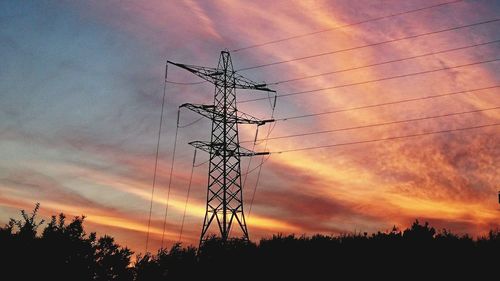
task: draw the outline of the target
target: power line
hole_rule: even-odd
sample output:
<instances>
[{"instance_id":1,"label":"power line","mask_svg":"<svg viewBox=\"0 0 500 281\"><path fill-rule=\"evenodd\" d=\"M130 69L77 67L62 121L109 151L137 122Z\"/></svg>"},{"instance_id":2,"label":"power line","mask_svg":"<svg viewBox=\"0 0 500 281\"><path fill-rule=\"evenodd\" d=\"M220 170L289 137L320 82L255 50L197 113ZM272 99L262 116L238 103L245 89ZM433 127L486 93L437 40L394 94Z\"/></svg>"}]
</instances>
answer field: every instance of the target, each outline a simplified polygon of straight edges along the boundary
<instances>
[{"instance_id":1,"label":"power line","mask_svg":"<svg viewBox=\"0 0 500 281\"><path fill-rule=\"evenodd\" d=\"M477 92L478 91L492 89L500 87L500 85L493 86L479 88L465 90L454 92L450 92L442 94L435 95L431 95L420 97L395 101L362 106L353 107L322 112L306 114L302 115L285 117L281 118L275 118L275 121L286 121L296 119L311 117L317 116L337 113L357 110L377 107L397 104L415 101L430 99L460 94Z\"/></svg>"},{"instance_id":2,"label":"power line","mask_svg":"<svg viewBox=\"0 0 500 281\"><path fill-rule=\"evenodd\" d=\"M250 174L261 167L262 167L264 163L268 161L270 157L270 155L269 155L262 161L261 162L261 163L251 169L250 169L244 174L242 175L246 175L245 176Z\"/></svg>"},{"instance_id":3,"label":"power line","mask_svg":"<svg viewBox=\"0 0 500 281\"><path fill-rule=\"evenodd\" d=\"M327 32L332 31L338 29L349 27L361 24L384 19L412 13L442 6L459 2L463 2L463 0L458 0L454 1L446 2L424 7L420 8L391 14L374 18L372 18L356 22L341 25L326 29L310 32L292 36L270 41L256 44L231 50L232 52L236 52L240 51L264 46L277 43L309 36Z\"/></svg>"},{"instance_id":4,"label":"power line","mask_svg":"<svg viewBox=\"0 0 500 281\"><path fill-rule=\"evenodd\" d=\"M196 159L197 150L195 147L194 153L191 171L189 180L186 198L183 214L182 219L179 236L178 242L180 242L182 241L182 237L185 220L187 207L188 201L190 196L190 192L192 184L192 182L194 171Z\"/></svg>"},{"instance_id":5,"label":"power line","mask_svg":"<svg viewBox=\"0 0 500 281\"><path fill-rule=\"evenodd\" d=\"M450 113L438 115L421 117L401 120L397 120L388 122L378 123L373 124L342 128L327 130L318 131L306 133L296 134L287 135L267 138L263 139L259 139L259 141L268 140L272 140L289 138L307 136L321 134L343 131L358 129L368 128L388 125L419 121L439 118L452 116L466 114L474 113L492 110L499 109L500 105L496 107L466 111ZM249 142L251 141L241 141L241 143Z\"/></svg>"},{"instance_id":6,"label":"power line","mask_svg":"<svg viewBox=\"0 0 500 281\"><path fill-rule=\"evenodd\" d=\"M167 192L167 196L165 210L163 222L163 228L161 242L161 247L163 250L164 243L164 239L166 228L166 221L168 213L169 201L172 180L176 151L178 135L179 125L180 109L178 109L177 116L176 128L175 132L173 150L172 154L170 172L168 185Z\"/></svg>"},{"instance_id":7,"label":"power line","mask_svg":"<svg viewBox=\"0 0 500 281\"><path fill-rule=\"evenodd\" d=\"M209 162L210 160L211 159L207 160L199 164L196 164L195 167L198 167L203 165Z\"/></svg>"},{"instance_id":8,"label":"power line","mask_svg":"<svg viewBox=\"0 0 500 281\"><path fill-rule=\"evenodd\" d=\"M291 59L253 66L240 69L236 71L243 71L276 65L297 61L329 55L364 48L376 46L384 44L391 43L403 40L412 39L416 38L440 33L450 31L481 25L494 22L500 21L500 19L493 19L490 20L464 25L449 28L428 32L402 37L364 45L342 49L310 55Z\"/></svg>"},{"instance_id":9,"label":"power line","mask_svg":"<svg viewBox=\"0 0 500 281\"><path fill-rule=\"evenodd\" d=\"M246 185L246 181L248 177L248 175L257 169L259 169L258 172L257 178L252 197L248 214L248 218L250 216L253 203L258 183L260 179L261 170L263 165L269 158L269 155L264 161L264 158L262 158L261 163L255 167L251 170L250 169L251 162L253 157L251 156L249 160L248 165L246 171L244 175L243 185L241 186L245 187ZM276 100L275 98L273 103L271 100L271 97L268 92L268 98L270 102L271 108L271 120L272 118L273 120L276 107ZM255 151L255 147L257 143L258 132L259 126L257 126L252 149L251 151ZM272 126L272 128L270 123L269 126L268 132L266 138L269 138L276 125L275 121ZM265 141L265 146L264 151L267 147L267 141Z\"/></svg>"},{"instance_id":10,"label":"power line","mask_svg":"<svg viewBox=\"0 0 500 281\"><path fill-rule=\"evenodd\" d=\"M399 75L370 80L358 82L339 85L321 88L303 91L289 93L285 94L277 95L277 98L289 96L300 95L308 93L316 92L334 89L347 87L365 84L396 79L413 76L437 72L445 70L460 68L475 65L488 63L493 62L500 60L500 58L493 59L482 61L464 64L455 66L447 67L431 70L410 73ZM247 100L239 101L239 103L244 103L263 100L267 98L256 98Z\"/></svg>"},{"instance_id":11,"label":"power line","mask_svg":"<svg viewBox=\"0 0 500 281\"><path fill-rule=\"evenodd\" d=\"M496 126L500 125L500 123L495 123L491 124L459 128L444 130L414 134L409 135L397 136L385 138L368 140L352 142L341 143L326 145L308 147L278 151L270 152L272 154L278 154L301 151L318 149L335 147L340 146L344 146L351 145L368 143L385 141L415 137L452 132L469 130L482 128Z\"/></svg>"},{"instance_id":12,"label":"power line","mask_svg":"<svg viewBox=\"0 0 500 281\"><path fill-rule=\"evenodd\" d=\"M244 188L246 187L246 183L248 176L251 164L253 157L253 155L249 157L248 163L246 168L246 172L241 176L243 176L242 187ZM251 151L255 151L256 142L257 140L259 128L259 126L256 126L256 130L254 139L253 144Z\"/></svg>"},{"instance_id":13,"label":"power line","mask_svg":"<svg viewBox=\"0 0 500 281\"><path fill-rule=\"evenodd\" d=\"M426 53L403 58L397 59L376 63L355 67L344 69L327 72L313 75L284 80L279 81L265 84L270 85L275 85L302 80L319 77L334 74L355 70L371 67L383 65L418 58L440 54L476 47L500 42L499 40L492 41L481 43L465 46L454 48L438 51Z\"/></svg>"},{"instance_id":14,"label":"power line","mask_svg":"<svg viewBox=\"0 0 500 281\"><path fill-rule=\"evenodd\" d=\"M147 233L145 249L146 254L148 251L150 231L152 212L154 197L154 193L156 181L157 169L158 165L159 151L161 135L162 126L165 101L166 92L166 88L168 73L168 63L165 69L165 75L162 100L160 120L158 134L156 149L155 161L152 186L150 201L150 204L148 220Z\"/></svg>"},{"instance_id":15,"label":"power line","mask_svg":"<svg viewBox=\"0 0 500 281\"><path fill-rule=\"evenodd\" d=\"M205 118L206 117L201 117L193 121L183 125L179 125L179 128L185 128L189 126L193 125L198 122Z\"/></svg>"},{"instance_id":16,"label":"power line","mask_svg":"<svg viewBox=\"0 0 500 281\"><path fill-rule=\"evenodd\" d=\"M168 185L168 189L166 206L165 211L163 224L163 228L161 244L161 248L163 248L164 240L164 236L166 228L166 222L168 211L170 193L173 174L173 171L176 151L178 132L179 128L185 128L194 124L200 121L203 117L197 119L191 122L184 125L180 125L180 107L177 113L177 119L174 143L171 164L169 180ZM192 169L191 173L191 177L189 183L188 192L186 202L187 207L187 202L189 195L193 173L194 168L203 165L204 163L198 164L200 165L195 165L196 155L196 148L195 150ZM181 240L182 234L185 214L186 210L184 212L179 238L179 243Z\"/></svg>"},{"instance_id":17,"label":"power line","mask_svg":"<svg viewBox=\"0 0 500 281\"><path fill-rule=\"evenodd\" d=\"M262 162L258 165L258 169L257 178L254 187L251 199L248 213L247 217L250 218L251 213L255 197L259 182L263 165L268 158L269 160L270 154L266 160L263 155L261 161ZM264 152L267 148L268 143L267 139L269 138L272 131L273 130L276 123L274 123L274 126L269 125L268 133L267 134L264 147ZM273 112L271 118L273 117L274 113L274 109L273 107Z\"/></svg>"},{"instance_id":18,"label":"power line","mask_svg":"<svg viewBox=\"0 0 500 281\"><path fill-rule=\"evenodd\" d=\"M248 213L247 217L250 218L251 213L253 204L258 186L260 179L263 164L269 159L270 155L266 158L262 157L261 162L258 166L254 168L250 171L249 172L247 168L247 172L245 175L245 180L249 173L250 173L257 169L258 169L257 177L256 180L252 194ZM271 114L271 119L275 118L274 117L276 106L276 96L273 103L271 100L270 96L268 96L271 106L272 109ZM270 136L276 125L275 121L273 124L269 124L268 132L267 133L266 138L267 140ZM255 137L253 145L254 149L257 141L257 130ZM264 148L264 152L267 148L268 142L269 141L265 140ZM248 169L250 165L251 164L249 164Z\"/></svg>"}]
</instances>

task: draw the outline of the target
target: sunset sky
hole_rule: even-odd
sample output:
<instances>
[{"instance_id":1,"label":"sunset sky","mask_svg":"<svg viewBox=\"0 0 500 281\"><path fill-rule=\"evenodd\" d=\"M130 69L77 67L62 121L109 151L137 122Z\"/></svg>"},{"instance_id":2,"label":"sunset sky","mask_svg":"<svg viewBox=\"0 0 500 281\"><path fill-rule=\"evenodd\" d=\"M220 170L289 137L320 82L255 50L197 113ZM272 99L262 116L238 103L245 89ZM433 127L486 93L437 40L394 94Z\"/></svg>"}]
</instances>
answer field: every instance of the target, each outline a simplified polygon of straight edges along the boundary
<instances>
[{"instance_id":1,"label":"sunset sky","mask_svg":"<svg viewBox=\"0 0 500 281\"><path fill-rule=\"evenodd\" d=\"M477 236L500 226L500 207L497 194L500 189L500 125L415 137L279 153L275 152L490 125L500 124L500 6L499 0L436 0L414 1L388 0L320 0L238 1L152 0L66 1L0 1L0 224L41 202L41 215L45 217L62 212L70 216L86 215L86 230L111 235L137 252L144 252L163 90L166 60L216 68L221 50L230 50L235 70L330 52L330 54L241 71L253 81L271 83L336 71L332 74L270 85L279 95L274 117L279 119L269 137L276 137L370 125L412 119L419 120L258 142L254 150L271 150L270 158L264 163L248 223L252 241L278 233L325 234L384 231L394 226L406 227L416 219L430 222L434 227ZM213 103L214 86L203 83L191 85L166 84L166 99L152 217L150 250L160 247L178 105L185 103ZM167 246L178 240L194 150L187 142L210 139L210 121L202 120L179 130L166 227ZM182 243L197 245L204 216L208 165L195 168ZM271 110L268 99L237 104L240 110L261 118L270 118ZM184 70L169 65L168 79L177 82L200 82L198 78ZM258 169L249 174L244 188L245 212L249 209ZM237 91L238 101L268 97L263 92ZM240 125L240 140L253 140L256 126ZM196 113L181 110L180 126L198 120ZM233 50L317 31L323 32L241 50ZM286 118L372 105L376 106L302 118ZM203 163L209 156L199 151L196 163ZM259 129L259 138L266 138L267 125ZM394 16L387 16L431 6L436 7ZM252 159L251 170L261 162L260 156ZM245 173L249 159L243 159L242 169ZM252 149L252 141L241 145Z\"/></svg>"}]
</instances>

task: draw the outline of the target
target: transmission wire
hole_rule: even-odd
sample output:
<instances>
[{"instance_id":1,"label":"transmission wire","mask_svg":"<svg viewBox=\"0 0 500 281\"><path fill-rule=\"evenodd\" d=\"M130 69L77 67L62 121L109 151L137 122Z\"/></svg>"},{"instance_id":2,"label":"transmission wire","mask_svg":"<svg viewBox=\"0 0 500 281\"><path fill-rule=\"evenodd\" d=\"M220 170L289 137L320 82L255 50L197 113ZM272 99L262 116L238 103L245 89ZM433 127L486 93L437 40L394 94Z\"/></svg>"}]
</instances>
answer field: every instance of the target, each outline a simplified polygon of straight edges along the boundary
<instances>
[{"instance_id":1,"label":"transmission wire","mask_svg":"<svg viewBox=\"0 0 500 281\"><path fill-rule=\"evenodd\" d=\"M305 114L303 115L291 116L280 118L275 118L275 121L287 121L289 120L305 118L317 116L337 113L357 110L377 107L396 104L409 102L430 99L460 94L471 93L484 90L492 89L500 87L500 85L495 85L493 86L485 87L473 89L469 89L455 92L450 92L442 94L435 95L431 95L408 99L399 100L388 102L376 104L361 106L346 108L344 108L322 112Z\"/></svg>"},{"instance_id":2,"label":"transmission wire","mask_svg":"<svg viewBox=\"0 0 500 281\"><path fill-rule=\"evenodd\" d=\"M363 81L351 83L332 86L327 87L308 90L289 93L278 95L277 94L277 98L299 95L316 92L329 90L348 87L366 84L377 82L390 80L419 75L437 72L445 70L460 68L470 66L488 63L495 62L499 60L500 58L495 58L493 59L475 62L459 65L430 70L415 72L393 76L385 77L382 78ZM256 98L247 100L239 101L239 103L244 103L258 101L266 99L267 98Z\"/></svg>"},{"instance_id":3,"label":"transmission wire","mask_svg":"<svg viewBox=\"0 0 500 281\"><path fill-rule=\"evenodd\" d=\"M351 142L342 143L308 147L293 149L279 151L269 152L272 154L278 154L294 152L319 149L330 148L340 146L344 146L367 143L378 142L408 138L424 136L445 133L464 131L469 130L482 128L495 126L499 126L500 123L495 123L491 124L481 125L476 126L466 127L437 131L420 133L408 135L389 137L385 138L368 140Z\"/></svg>"},{"instance_id":4,"label":"transmission wire","mask_svg":"<svg viewBox=\"0 0 500 281\"><path fill-rule=\"evenodd\" d=\"M371 124L358 126L341 128L335 129L325 130L313 132L296 134L280 136L272 137L271 138L259 139L259 141L271 140L291 138L321 134L358 129L368 128L402 123L418 121L433 119L458 115L474 113L493 110L500 109L500 105L496 107L486 108L482 109L478 109L467 111L457 112L438 115L421 117L408 119L398 120L380 123ZM241 143L251 142L249 141L241 141Z\"/></svg>"},{"instance_id":5,"label":"transmission wire","mask_svg":"<svg viewBox=\"0 0 500 281\"><path fill-rule=\"evenodd\" d=\"M152 188L150 200L150 204L148 220L146 241L145 250L146 254L148 251L149 241L151 221L152 215L152 211L154 198L154 194L156 179L157 169L158 165L159 151L163 118L165 100L166 92L166 88L168 73L168 64L166 64L165 69L165 74L162 100L160 120L157 142L155 160L154 170L153 177Z\"/></svg>"},{"instance_id":6,"label":"transmission wire","mask_svg":"<svg viewBox=\"0 0 500 281\"><path fill-rule=\"evenodd\" d=\"M494 22L500 21L500 18L496 19L492 19L475 23L464 25L433 31L412 35L402 37L363 45L336 50L321 53L300 57L279 61L253 66L242 68L235 71L239 72L271 66L302 60L314 58L354 50L381 45L400 41L410 39L441 33L460 29L470 27L486 24Z\"/></svg>"},{"instance_id":7,"label":"transmission wire","mask_svg":"<svg viewBox=\"0 0 500 281\"><path fill-rule=\"evenodd\" d=\"M184 209L183 213L182 220L179 237L178 241L179 243L182 241L182 237L184 225L186 214L187 206L190 194L191 187L192 185L192 181L195 165L197 150L195 147L194 153L191 171L189 180L186 198Z\"/></svg>"},{"instance_id":8,"label":"transmission wire","mask_svg":"<svg viewBox=\"0 0 500 281\"><path fill-rule=\"evenodd\" d=\"M258 165L257 179L256 180L251 199L248 213L247 218L249 219L251 214L252 208L259 182L261 174L262 167L266 159L267 160L270 156L270 155L265 159L263 154L262 159L260 165ZM272 131L276 125L276 123L272 124L274 125L269 124L269 127L268 132L266 138L270 138L269 137ZM275 111L276 103L274 103L272 107L271 120L272 118L273 120ZM264 151L266 151L268 143L266 139L264 146ZM247 173L249 173L248 170Z\"/></svg>"},{"instance_id":9,"label":"transmission wire","mask_svg":"<svg viewBox=\"0 0 500 281\"><path fill-rule=\"evenodd\" d=\"M290 40L304 37L318 34L339 29L353 26L369 22L397 16L412 13L437 7L455 3L459 2L463 2L463 0L457 0L455 1L445 2L425 7L387 15L355 22L337 26L331 28L310 32L292 36L270 41L251 45L231 50L231 52L237 52L248 49L257 48L259 47L277 43Z\"/></svg>"},{"instance_id":10,"label":"transmission wire","mask_svg":"<svg viewBox=\"0 0 500 281\"><path fill-rule=\"evenodd\" d=\"M326 72L308 76L305 76L289 79L277 81L276 82L266 83L268 85L276 85L303 80L313 78L329 75L345 72L367 68L377 66L408 60L430 56L461 50L482 46L500 42L500 39L491 41L470 45L437 51L430 52L413 56L396 59L366 65L355 67Z\"/></svg>"},{"instance_id":11,"label":"transmission wire","mask_svg":"<svg viewBox=\"0 0 500 281\"><path fill-rule=\"evenodd\" d=\"M163 250L166 225L166 221L168 213L169 201L172 180L173 174L174 165L176 150L178 135L179 125L179 121L180 109L178 109L177 116L176 128L175 133L173 149L171 163L169 179L168 186L167 196L165 210L163 222L163 228L161 242L161 247Z\"/></svg>"}]
</instances>

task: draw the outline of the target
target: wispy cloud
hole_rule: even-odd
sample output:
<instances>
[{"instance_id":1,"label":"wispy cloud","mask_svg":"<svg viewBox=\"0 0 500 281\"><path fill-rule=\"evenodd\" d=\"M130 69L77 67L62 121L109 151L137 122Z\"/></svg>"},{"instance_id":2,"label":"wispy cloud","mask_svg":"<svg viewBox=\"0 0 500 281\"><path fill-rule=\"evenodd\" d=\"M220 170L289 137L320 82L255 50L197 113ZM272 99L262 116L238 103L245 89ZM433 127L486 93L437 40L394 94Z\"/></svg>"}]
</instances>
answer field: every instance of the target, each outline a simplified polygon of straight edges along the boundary
<instances>
[{"instance_id":1,"label":"wispy cloud","mask_svg":"<svg viewBox=\"0 0 500 281\"><path fill-rule=\"evenodd\" d=\"M429 3L407 1L388 6L379 1L273 1L219 1L212 3L187 0L183 1L79 1L33 5L15 4L16 8L33 17L16 17L0 33L5 42L2 59L8 67L1 70L0 139L0 203L5 210L29 209L40 200L45 215L64 212L70 215L86 215L90 229L109 233L119 238L120 243L142 250L146 230L161 102L165 59L215 67L220 49L242 47L421 7ZM397 224L406 225L416 218L428 220L438 226L476 235L498 225L497 196L499 148L498 126L465 132L272 155L264 165L248 224L253 239L278 232L291 233L374 231ZM483 46L276 85L279 94L322 88L444 68L450 69L424 74L372 82L335 89L279 98L275 116L279 118L387 102L497 85L500 81L497 61L457 68L450 67L496 58L499 54L497 43ZM500 6L484 1L464 1L438 8L362 24L233 53L235 69L379 42L495 18ZM252 70L243 73L253 80L272 82L403 58L464 45L499 39L498 22L471 27ZM271 135L277 136L371 124L499 106L497 88L477 92L278 122ZM302 137L268 141L267 149L272 151L372 139L499 122L500 110L485 112ZM184 102L211 103L213 92L211 85L168 86L157 182L153 200L152 241L159 247L162 232L177 107ZM210 127L206 121L180 130L167 218L166 236L169 244L177 239L183 212L192 156L188 141L209 138ZM191 198L188 203L184 242L196 244L205 208L207 165L195 169ZM241 110L263 117L270 113L267 101L239 104ZM250 174L244 191L247 211L256 178L256 172ZM189 82L197 80L188 73L170 68L170 79ZM240 126L241 139L253 139L256 127ZM239 98L253 97L251 92L238 92ZM193 115L182 112L182 120L192 120ZM266 129L260 128L260 137L264 137ZM256 146L256 150L264 150L263 143ZM252 159L252 168L261 160Z\"/></svg>"}]
</instances>

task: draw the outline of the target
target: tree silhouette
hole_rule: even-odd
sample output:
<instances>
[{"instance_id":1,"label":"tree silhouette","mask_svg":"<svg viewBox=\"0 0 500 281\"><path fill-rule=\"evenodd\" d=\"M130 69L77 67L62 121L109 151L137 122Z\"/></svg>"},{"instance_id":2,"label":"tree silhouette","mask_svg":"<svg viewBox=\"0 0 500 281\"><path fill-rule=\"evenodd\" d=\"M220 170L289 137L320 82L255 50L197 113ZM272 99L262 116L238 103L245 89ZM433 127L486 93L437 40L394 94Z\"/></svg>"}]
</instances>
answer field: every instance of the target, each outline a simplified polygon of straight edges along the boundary
<instances>
[{"instance_id":1,"label":"tree silhouette","mask_svg":"<svg viewBox=\"0 0 500 281\"><path fill-rule=\"evenodd\" d=\"M106 235L106 236L99 238L94 248L95 250L95 257L96 267L94 280L102 281L111 280L123 281L128 280L133 280L133 270L127 267L130 263L130 257L134 253L127 248L122 248L114 242L114 238Z\"/></svg>"},{"instance_id":2,"label":"tree silhouette","mask_svg":"<svg viewBox=\"0 0 500 281\"><path fill-rule=\"evenodd\" d=\"M41 235L37 235L39 227L43 224L43 220L37 221L37 213L39 209L39 203L30 215L21 210L22 220L11 219L9 223L0 229L0 246L2 250L2 264L13 278L12 280L125 280L133 280L133 271L129 268L132 252L128 249L115 244L113 238L106 236L96 239L96 233L86 234L83 227L84 217L76 217L67 225L65 215L54 216L44 229Z\"/></svg>"},{"instance_id":3,"label":"tree silhouette","mask_svg":"<svg viewBox=\"0 0 500 281\"><path fill-rule=\"evenodd\" d=\"M391 230L372 234L364 233L333 235L315 235L311 237L290 235L275 235L255 243L236 238L225 241L211 236L200 249L174 244L169 250L161 249L155 254L138 254L133 265L131 261L132 251L117 244L113 237L106 235L98 238L95 232L87 235L84 230L84 216L74 217L68 224L63 213L52 217L39 234L43 221L37 219L38 203L31 214L21 211L21 220L11 219L4 227L0 227L0 239L2 280L105 280L144 281L214 279L265 280L270 279L283 280L288 279L321 280L338 278L343 279L460 279L485 280L495 276L500 260L500 231L492 230L488 234L475 239L467 235L457 235L446 229L437 231L427 223L422 224L417 220L407 229L401 230L394 226Z\"/></svg>"}]
</instances>

